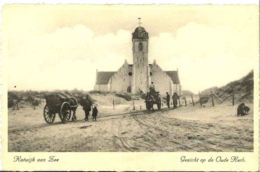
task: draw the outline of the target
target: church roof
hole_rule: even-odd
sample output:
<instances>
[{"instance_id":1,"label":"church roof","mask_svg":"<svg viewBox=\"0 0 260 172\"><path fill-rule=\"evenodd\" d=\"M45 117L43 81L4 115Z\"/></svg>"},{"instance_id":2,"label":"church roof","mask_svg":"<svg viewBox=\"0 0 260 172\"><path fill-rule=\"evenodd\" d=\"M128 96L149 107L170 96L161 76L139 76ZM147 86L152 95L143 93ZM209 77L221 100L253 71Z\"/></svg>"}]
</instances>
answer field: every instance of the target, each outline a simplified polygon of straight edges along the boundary
<instances>
[{"instance_id":1,"label":"church roof","mask_svg":"<svg viewBox=\"0 0 260 172\"><path fill-rule=\"evenodd\" d=\"M96 83L97 85L101 85L108 84L109 80L116 72L111 72L104 71L100 72L97 72L97 76ZM172 80L174 84L180 84L179 76L178 75L178 71L164 71L171 79ZM127 65L129 66L129 71L133 71L132 70L133 65L131 64ZM153 64L149 64L150 68L152 65Z\"/></svg>"},{"instance_id":2,"label":"church roof","mask_svg":"<svg viewBox=\"0 0 260 172\"><path fill-rule=\"evenodd\" d=\"M109 80L113 75L114 74L117 72L105 72L101 71L103 72L97 72L97 75L96 84L100 85L107 84L108 84Z\"/></svg>"},{"instance_id":3,"label":"church roof","mask_svg":"<svg viewBox=\"0 0 260 172\"><path fill-rule=\"evenodd\" d=\"M134 32L146 32L145 28L140 26L136 28Z\"/></svg>"},{"instance_id":4,"label":"church roof","mask_svg":"<svg viewBox=\"0 0 260 172\"><path fill-rule=\"evenodd\" d=\"M180 84L178 73L178 71L165 71L167 75L171 78L174 84Z\"/></svg>"},{"instance_id":5,"label":"church roof","mask_svg":"<svg viewBox=\"0 0 260 172\"><path fill-rule=\"evenodd\" d=\"M145 29L144 28L144 27L139 26L139 28L138 26L132 34L132 39L144 39L145 40L149 38L148 31L147 33Z\"/></svg>"}]
</instances>

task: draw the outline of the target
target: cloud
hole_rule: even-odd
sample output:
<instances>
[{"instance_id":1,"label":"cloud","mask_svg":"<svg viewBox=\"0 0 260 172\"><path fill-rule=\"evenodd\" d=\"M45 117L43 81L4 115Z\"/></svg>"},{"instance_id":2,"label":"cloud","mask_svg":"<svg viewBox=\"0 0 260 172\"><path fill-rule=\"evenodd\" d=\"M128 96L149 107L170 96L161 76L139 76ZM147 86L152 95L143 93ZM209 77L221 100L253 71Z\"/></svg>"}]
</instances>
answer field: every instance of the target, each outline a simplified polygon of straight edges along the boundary
<instances>
[{"instance_id":1,"label":"cloud","mask_svg":"<svg viewBox=\"0 0 260 172\"><path fill-rule=\"evenodd\" d=\"M96 69L105 70L116 70L121 66L125 59L130 58L131 52L131 48L128 48L130 43L130 33L120 29L116 34L94 35L93 31L82 25L78 25L74 27L61 28L50 34L36 35L27 38L22 45L15 47L11 47L10 50L14 56L8 59L8 70L9 86L17 85L18 88L25 89L71 89L75 88L88 90L93 89L96 76Z\"/></svg>"},{"instance_id":2,"label":"cloud","mask_svg":"<svg viewBox=\"0 0 260 172\"><path fill-rule=\"evenodd\" d=\"M257 58L257 51L258 47L257 38L252 36L257 34L257 30L249 27L250 20L241 24L240 27L243 27L243 30L231 24L227 25L212 26L201 24L191 22L177 30L176 34L170 33L162 33L156 37L152 37L150 41L150 56L156 59L159 64L164 68L169 70L178 68L180 72L180 78L184 89L188 89L197 92L209 87L216 86L221 86L233 80L238 79L249 72L250 70L254 68L255 59Z\"/></svg>"},{"instance_id":3,"label":"cloud","mask_svg":"<svg viewBox=\"0 0 260 172\"><path fill-rule=\"evenodd\" d=\"M115 33L101 34L96 34L89 28L83 25L76 25L73 27L65 27L57 29L55 32L43 34L36 34L28 35L19 46L9 46L8 51L8 83L10 89L16 84L18 89L80 89L89 90L93 89L96 77L96 69L106 71L116 71L123 63L125 59L132 63L132 52L131 32L127 30L119 30ZM161 33L156 36L151 36L149 42L149 61L156 59L157 63L165 70L174 70L179 69L180 77L183 88L196 92L212 86L220 86L226 83L243 76L253 68L258 49L257 34L257 29L252 29L251 20L247 20L240 24L240 28L236 25L220 25L216 26L191 22L181 27L175 32L169 32Z\"/></svg>"}]
</instances>

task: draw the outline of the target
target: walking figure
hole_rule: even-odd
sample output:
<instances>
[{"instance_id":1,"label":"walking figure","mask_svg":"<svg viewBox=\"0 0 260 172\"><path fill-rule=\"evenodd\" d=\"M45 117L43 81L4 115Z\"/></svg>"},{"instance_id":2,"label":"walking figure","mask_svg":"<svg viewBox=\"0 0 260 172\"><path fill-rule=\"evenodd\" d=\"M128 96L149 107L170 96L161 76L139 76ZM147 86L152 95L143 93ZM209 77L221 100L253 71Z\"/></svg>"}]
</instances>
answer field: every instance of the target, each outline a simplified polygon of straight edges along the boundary
<instances>
[{"instance_id":1,"label":"walking figure","mask_svg":"<svg viewBox=\"0 0 260 172\"><path fill-rule=\"evenodd\" d=\"M173 102L174 108L177 108L178 101L179 97L177 93L175 92L172 97L173 98Z\"/></svg>"},{"instance_id":2,"label":"walking figure","mask_svg":"<svg viewBox=\"0 0 260 172\"><path fill-rule=\"evenodd\" d=\"M166 99L168 108L170 108L170 94L169 96L168 92L166 92Z\"/></svg>"},{"instance_id":3,"label":"walking figure","mask_svg":"<svg viewBox=\"0 0 260 172\"><path fill-rule=\"evenodd\" d=\"M85 121L88 121L88 119L91 109L91 107L93 103L93 101L89 95L84 95L82 96L78 96L79 104L82 106L85 113Z\"/></svg>"},{"instance_id":4,"label":"walking figure","mask_svg":"<svg viewBox=\"0 0 260 172\"><path fill-rule=\"evenodd\" d=\"M87 105L83 107L83 109L85 113L85 121L88 121L89 113L91 110L91 105Z\"/></svg>"},{"instance_id":5,"label":"walking figure","mask_svg":"<svg viewBox=\"0 0 260 172\"><path fill-rule=\"evenodd\" d=\"M93 121L97 121L96 120L98 113L97 105L93 105L92 114Z\"/></svg>"}]
</instances>

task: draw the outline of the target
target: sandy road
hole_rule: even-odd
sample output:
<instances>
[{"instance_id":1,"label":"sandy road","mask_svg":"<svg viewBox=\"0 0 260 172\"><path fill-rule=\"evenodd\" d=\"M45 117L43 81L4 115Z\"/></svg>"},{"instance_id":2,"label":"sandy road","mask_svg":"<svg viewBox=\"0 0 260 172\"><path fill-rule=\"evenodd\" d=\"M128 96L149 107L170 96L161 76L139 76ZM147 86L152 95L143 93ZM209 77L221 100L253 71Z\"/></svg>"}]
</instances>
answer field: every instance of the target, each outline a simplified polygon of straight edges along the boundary
<instances>
[{"instance_id":1,"label":"sandy road","mask_svg":"<svg viewBox=\"0 0 260 172\"><path fill-rule=\"evenodd\" d=\"M130 112L129 108L125 108L125 106L119 107L112 112L100 106L101 112L97 122L92 121L88 122L83 121L83 113L82 109L78 109L78 121L65 124L61 124L57 118L56 123L52 125L46 124L42 118L42 107L35 110L29 108L25 108L18 111L9 111L8 147L9 151L25 151L34 152L38 151L71 152L122 152L128 152L132 151L136 152L165 151L169 151L173 152L180 151L222 151L226 152L233 151L253 151L253 117L252 112L247 116L238 118L234 114L234 107L226 105L221 106L201 108L197 107L184 107L174 110L163 109L163 110L150 113L143 111Z\"/></svg>"}]
</instances>

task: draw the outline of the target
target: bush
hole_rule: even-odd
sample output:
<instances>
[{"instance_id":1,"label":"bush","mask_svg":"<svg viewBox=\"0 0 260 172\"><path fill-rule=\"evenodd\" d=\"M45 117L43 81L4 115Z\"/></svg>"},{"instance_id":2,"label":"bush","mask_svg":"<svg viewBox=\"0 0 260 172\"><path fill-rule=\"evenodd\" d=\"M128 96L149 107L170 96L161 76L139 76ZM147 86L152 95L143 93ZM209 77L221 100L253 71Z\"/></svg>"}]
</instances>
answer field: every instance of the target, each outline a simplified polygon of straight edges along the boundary
<instances>
[{"instance_id":1,"label":"bush","mask_svg":"<svg viewBox=\"0 0 260 172\"><path fill-rule=\"evenodd\" d=\"M88 92L90 94L96 94L105 95L109 94L109 92L101 91L96 90L93 90Z\"/></svg>"},{"instance_id":2,"label":"bush","mask_svg":"<svg viewBox=\"0 0 260 172\"><path fill-rule=\"evenodd\" d=\"M8 108L10 108L14 106L14 101L12 99L8 99Z\"/></svg>"},{"instance_id":3,"label":"bush","mask_svg":"<svg viewBox=\"0 0 260 172\"><path fill-rule=\"evenodd\" d=\"M93 90L88 92L91 94L100 94L102 92L97 90Z\"/></svg>"}]
</instances>

